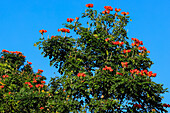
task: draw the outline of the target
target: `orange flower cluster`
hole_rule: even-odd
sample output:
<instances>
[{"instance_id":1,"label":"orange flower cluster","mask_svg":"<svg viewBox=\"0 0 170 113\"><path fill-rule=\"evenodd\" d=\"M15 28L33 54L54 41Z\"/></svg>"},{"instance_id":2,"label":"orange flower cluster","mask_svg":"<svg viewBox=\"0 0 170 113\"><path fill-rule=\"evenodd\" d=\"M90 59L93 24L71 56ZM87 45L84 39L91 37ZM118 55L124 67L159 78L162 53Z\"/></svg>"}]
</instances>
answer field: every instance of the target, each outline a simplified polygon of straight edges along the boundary
<instances>
[{"instance_id":1,"label":"orange flower cluster","mask_svg":"<svg viewBox=\"0 0 170 113\"><path fill-rule=\"evenodd\" d=\"M56 38L56 36L51 36L51 40L53 38Z\"/></svg>"},{"instance_id":2,"label":"orange flower cluster","mask_svg":"<svg viewBox=\"0 0 170 113\"><path fill-rule=\"evenodd\" d=\"M42 30L44 29L38 31L43 35L43 33L46 33L48 31L46 30Z\"/></svg>"},{"instance_id":3,"label":"orange flower cluster","mask_svg":"<svg viewBox=\"0 0 170 113\"><path fill-rule=\"evenodd\" d=\"M133 107L136 107L141 108L142 107L141 104L134 104Z\"/></svg>"},{"instance_id":4,"label":"orange flower cluster","mask_svg":"<svg viewBox=\"0 0 170 113\"><path fill-rule=\"evenodd\" d=\"M13 54L17 54L18 56L18 53L20 57L21 56L25 58L27 56L24 56L21 52L17 51L10 51L3 49L2 52L10 53ZM4 57L3 56L3 58L4 58Z\"/></svg>"},{"instance_id":5,"label":"orange flower cluster","mask_svg":"<svg viewBox=\"0 0 170 113\"><path fill-rule=\"evenodd\" d=\"M116 75L122 75L123 77L123 74L118 72L116 72Z\"/></svg>"},{"instance_id":6,"label":"orange flower cluster","mask_svg":"<svg viewBox=\"0 0 170 113\"><path fill-rule=\"evenodd\" d=\"M70 30L69 29L61 28L62 29L58 29L58 33L59 31L64 32L70 33Z\"/></svg>"},{"instance_id":7,"label":"orange flower cluster","mask_svg":"<svg viewBox=\"0 0 170 113\"><path fill-rule=\"evenodd\" d=\"M33 62L28 62L27 60L27 62L30 66L32 63Z\"/></svg>"},{"instance_id":8,"label":"orange flower cluster","mask_svg":"<svg viewBox=\"0 0 170 113\"><path fill-rule=\"evenodd\" d=\"M87 76L83 73L78 73L78 75L76 76L80 77L81 76L83 77Z\"/></svg>"},{"instance_id":9,"label":"orange flower cluster","mask_svg":"<svg viewBox=\"0 0 170 113\"><path fill-rule=\"evenodd\" d=\"M77 20L79 20L79 17L74 18Z\"/></svg>"},{"instance_id":10,"label":"orange flower cluster","mask_svg":"<svg viewBox=\"0 0 170 113\"><path fill-rule=\"evenodd\" d=\"M44 107L40 107L39 109L44 109Z\"/></svg>"},{"instance_id":11,"label":"orange flower cluster","mask_svg":"<svg viewBox=\"0 0 170 113\"><path fill-rule=\"evenodd\" d=\"M10 75L4 75L1 77L6 78L10 77L8 76Z\"/></svg>"},{"instance_id":12,"label":"orange flower cluster","mask_svg":"<svg viewBox=\"0 0 170 113\"><path fill-rule=\"evenodd\" d=\"M115 45L120 45L121 46L125 43L123 42L118 42L120 41L112 42L114 41L110 42Z\"/></svg>"},{"instance_id":13,"label":"orange flower cluster","mask_svg":"<svg viewBox=\"0 0 170 113\"><path fill-rule=\"evenodd\" d=\"M2 86L1 84L0 89L4 88L3 84Z\"/></svg>"},{"instance_id":14,"label":"orange flower cluster","mask_svg":"<svg viewBox=\"0 0 170 113\"><path fill-rule=\"evenodd\" d=\"M42 88L45 86L42 84L36 84L35 87L37 88L41 87Z\"/></svg>"},{"instance_id":15,"label":"orange flower cluster","mask_svg":"<svg viewBox=\"0 0 170 113\"><path fill-rule=\"evenodd\" d=\"M121 12L122 15L128 15L129 13L130 12L125 13L127 12Z\"/></svg>"},{"instance_id":16,"label":"orange flower cluster","mask_svg":"<svg viewBox=\"0 0 170 113\"><path fill-rule=\"evenodd\" d=\"M1 56L2 60L4 57L5 56Z\"/></svg>"},{"instance_id":17,"label":"orange flower cluster","mask_svg":"<svg viewBox=\"0 0 170 113\"><path fill-rule=\"evenodd\" d=\"M93 5L94 4L86 4L86 7L90 8L91 7L92 9Z\"/></svg>"},{"instance_id":18,"label":"orange flower cluster","mask_svg":"<svg viewBox=\"0 0 170 113\"><path fill-rule=\"evenodd\" d=\"M21 52L17 51L10 51L3 49L2 52L5 52L15 54L23 54Z\"/></svg>"},{"instance_id":19,"label":"orange flower cluster","mask_svg":"<svg viewBox=\"0 0 170 113\"><path fill-rule=\"evenodd\" d=\"M108 38L104 40L106 41L106 42L111 39Z\"/></svg>"},{"instance_id":20,"label":"orange flower cluster","mask_svg":"<svg viewBox=\"0 0 170 113\"><path fill-rule=\"evenodd\" d=\"M113 11L113 8L110 6L104 6L105 9L111 11Z\"/></svg>"},{"instance_id":21,"label":"orange flower cluster","mask_svg":"<svg viewBox=\"0 0 170 113\"><path fill-rule=\"evenodd\" d=\"M108 70L112 72L114 70L110 67L104 66L106 67L102 69L104 70Z\"/></svg>"},{"instance_id":22,"label":"orange flower cluster","mask_svg":"<svg viewBox=\"0 0 170 113\"><path fill-rule=\"evenodd\" d=\"M133 42L134 41L136 42L131 44L133 46L137 46L138 48L139 45L143 45L143 42L138 40L137 38L132 38Z\"/></svg>"},{"instance_id":23,"label":"orange flower cluster","mask_svg":"<svg viewBox=\"0 0 170 113\"><path fill-rule=\"evenodd\" d=\"M120 7L119 9L115 8L116 13L117 12L120 12L121 11Z\"/></svg>"},{"instance_id":24,"label":"orange flower cluster","mask_svg":"<svg viewBox=\"0 0 170 113\"><path fill-rule=\"evenodd\" d=\"M39 68L37 73L42 73L44 71L40 69Z\"/></svg>"},{"instance_id":25,"label":"orange flower cluster","mask_svg":"<svg viewBox=\"0 0 170 113\"><path fill-rule=\"evenodd\" d=\"M112 12L113 10L114 9L110 6L104 6L105 10L106 11L102 11L103 14L107 14L105 13L109 14L111 10Z\"/></svg>"},{"instance_id":26,"label":"orange flower cluster","mask_svg":"<svg viewBox=\"0 0 170 113\"><path fill-rule=\"evenodd\" d=\"M40 75L36 75L36 77L43 77Z\"/></svg>"},{"instance_id":27,"label":"orange flower cluster","mask_svg":"<svg viewBox=\"0 0 170 113\"><path fill-rule=\"evenodd\" d=\"M25 82L25 84L28 84L31 89L33 86L30 82Z\"/></svg>"},{"instance_id":28,"label":"orange flower cluster","mask_svg":"<svg viewBox=\"0 0 170 113\"><path fill-rule=\"evenodd\" d=\"M128 53L132 51L130 50L123 50L124 53Z\"/></svg>"},{"instance_id":29,"label":"orange flower cluster","mask_svg":"<svg viewBox=\"0 0 170 113\"><path fill-rule=\"evenodd\" d=\"M128 62L121 62L122 67L125 68L123 67L128 67L128 64L127 66Z\"/></svg>"},{"instance_id":30,"label":"orange flower cluster","mask_svg":"<svg viewBox=\"0 0 170 113\"><path fill-rule=\"evenodd\" d=\"M67 18L67 22L71 22L70 23L75 20L71 18Z\"/></svg>"},{"instance_id":31,"label":"orange flower cluster","mask_svg":"<svg viewBox=\"0 0 170 113\"><path fill-rule=\"evenodd\" d=\"M140 71L136 69L132 69L134 70L130 70L130 71L132 74L135 73L138 75L140 74L142 76L145 74L150 77L156 77L156 73L152 73L152 71L149 71L149 72L146 70L142 70Z\"/></svg>"},{"instance_id":32,"label":"orange flower cluster","mask_svg":"<svg viewBox=\"0 0 170 113\"><path fill-rule=\"evenodd\" d=\"M165 103L164 105L163 103L163 107L170 107L170 105Z\"/></svg>"}]
</instances>

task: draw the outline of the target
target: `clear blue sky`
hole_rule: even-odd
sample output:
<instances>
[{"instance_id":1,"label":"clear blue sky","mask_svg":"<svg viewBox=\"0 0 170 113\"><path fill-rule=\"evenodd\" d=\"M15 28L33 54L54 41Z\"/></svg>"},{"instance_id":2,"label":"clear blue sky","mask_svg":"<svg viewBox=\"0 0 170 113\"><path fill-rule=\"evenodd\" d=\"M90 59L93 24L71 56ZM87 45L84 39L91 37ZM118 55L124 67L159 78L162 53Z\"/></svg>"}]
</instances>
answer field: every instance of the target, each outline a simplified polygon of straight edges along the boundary
<instances>
[{"instance_id":1,"label":"clear blue sky","mask_svg":"<svg viewBox=\"0 0 170 113\"><path fill-rule=\"evenodd\" d=\"M85 4L92 3L94 4L94 9L99 11L103 11L105 6L111 6L114 8L121 8L121 11L129 12L132 20L127 27L128 31L128 37L131 38L133 37L143 41L145 47L151 52L149 56L154 63L150 69L153 73L157 73L157 77L153 79L156 83L160 83L164 84L164 88L170 88L170 75L169 71L170 67L170 49L170 35L169 37L170 29L170 1L168 0L63 0L65 1L59 0L2 0L0 6L0 52L2 49L6 49L10 51L21 51L25 55L27 60L33 63L32 65L35 72L39 69L45 70L44 71L43 75L47 77L47 84L51 77L60 76L60 75L55 68L49 66L49 62L48 58L44 58L41 54L41 51L37 48L32 45L39 40L40 36L39 29L47 29L45 36L60 35L57 31L57 29L63 27L61 23L65 23L67 18L71 18L80 17L85 10L86 9ZM165 93L163 102L170 104L170 93ZM54 76L54 71L56 73ZM170 107L168 110L170 111ZM72 33L68 34L71 35Z\"/></svg>"}]
</instances>

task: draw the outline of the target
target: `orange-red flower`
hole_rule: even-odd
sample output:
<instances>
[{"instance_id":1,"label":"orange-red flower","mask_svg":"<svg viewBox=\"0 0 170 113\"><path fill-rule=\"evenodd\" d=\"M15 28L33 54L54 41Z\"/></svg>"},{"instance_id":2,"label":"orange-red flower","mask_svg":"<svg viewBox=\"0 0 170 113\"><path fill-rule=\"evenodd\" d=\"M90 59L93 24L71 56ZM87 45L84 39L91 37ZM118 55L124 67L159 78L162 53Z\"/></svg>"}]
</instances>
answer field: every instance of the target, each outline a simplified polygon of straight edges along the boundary
<instances>
[{"instance_id":1,"label":"orange-red flower","mask_svg":"<svg viewBox=\"0 0 170 113\"><path fill-rule=\"evenodd\" d=\"M71 18L67 18L67 22L71 22L70 23L75 20Z\"/></svg>"},{"instance_id":2,"label":"orange-red flower","mask_svg":"<svg viewBox=\"0 0 170 113\"><path fill-rule=\"evenodd\" d=\"M44 109L44 107L40 107L39 109Z\"/></svg>"},{"instance_id":3,"label":"orange-red flower","mask_svg":"<svg viewBox=\"0 0 170 113\"><path fill-rule=\"evenodd\" d=\"M83 77L87 76L83 73L78 73L78 75L76 76L80 77L81 76Z\"/></svg>"},{"instance_id":4,"label":"orange-red flower","mask_svg":"<svg viewBox=\"0 0 170 113\"><path fill-rule=\"evenodd\" d=\"M5 87L3 86L2 84L0 87L1 89Z\"/></svg>"},{"instance_id":5,"label":"orange-red flower","mask_svg":"<svg viewBox=\"0 0 170 113\"><path fill-rule=\"evenodd\" d=\"M32 86L34 85L29 85L30 88L34 87Z\"/></svg>"},{"instance_id":6,"label":"orange-red flower","mask_svg":"<svg viewBox=\"0 0 170 113\"><path fill-rule=\"evenodd\" d=\"M77 20L79 20L79 17L74 18Z\"/></svg>"},{"instance_id":7,"label":"orange-red flower","mask_svg":"<svg viewBox=\"0 0 170 113\"><path fill-rule=\"evenodd\" d=\"M121 12L122 15L128 15L130 13L128 12Z\"/></svg>"},{"instance_id":8,"label":"orange-red flower","mask_svg":"<svg viewBox=\"0 0 170 113\"><path fill-rule=\"evenodd\" d=\"M123 68L126 67L128 67L128 64L127 66L128 62L121 62Z\"/></svg>"},{"instance_id":9,"label":"orange-red flower","mask_svg":"<svg viewBox=\"0 0 170 113\"><path fill-rule=\"evenodd\" d=\"M32 63L33 62L28 62L27 60L27 62L30 66Z\"/></svg>"},{"instance_id":10,"label":"orange-red flower","mask_svg":"<svg viewBox=\"0 0 170 113\"><path fill-rule=\"evenodd\" d=\"M9 53L9 51L4 49L3 48L2 52L5 52Z\"/></svg>"},{"instance_id":11,"label":"orange-red flower","mask_svg":"<svg viewBox=\"0 0 170 113\"><path fill-rule=\"evenodd\" d=\"M94 4L86 4L86 7L90 8L91 7L92 9L93 5Z\"/></svg>"},{"instance_id":12,"label":"orange-red flower","mask_svg":"<svg viewBox=\"0 0 170 113\"><path fill-rule=\"evenodd\" d=\"M45 81L41 81L41 83L45 83Z\"/></svg>"},{"instance_id":13,"label":"orange-red flower","mask_svg":"<svg viewBox=\"0 0 170 113\"><path fill-rule=\"evenodd\" d=\"M120 7L119 9L115 8L116 13L117 12L121 11Z\"/></svg>"},{"instance_id":14,"label":"orange-red flower","mask_svg":"<svg viewBox=\"0 0 170 113\"><path fill-rule=\"evenodd\" d=\"M51 40L53 38L56 38L56 36L51 36Z\"/></svg>"},{"instance_id":15,"label":"orange-red flower","mask_svg":"<svg viewBox=\"0 0 170 113\"><path fill-rule=\"evenodd\" d=\"M108 11L113 11L113 8L110 6L104 6L104 8Z\"/></svg>"},{"instance_id":16,"label":"orange-red flower","mask_svg":"<svg viewBox=\"0 0 170 113\"><path fill-rule=\"evenodd\" d=\"M61 28L62 29L58 29L58 33L59 31L64 32L70 33L70 30L69 29Z\"/></svg>"},{"instance_id":17,"label":"orange-red flower","mask_svg":"<svg viewBox=\"0 0 170 113\"><path fill-rule=\"evenodd\" d=\"M38 73L42 73L43 71L44 70L38 69Z\"/></svg>"},{"instance_id":18,"label":"orange-red flower","mask_svg":"<svg viewBox=\"0 0 170 113\"><path fill-rule=\"evenodd\" d=\"M106 42L111 39L108 38L104 40L106 41Z\"/></svg>"},{"instance_id":19,"label":"orange-red flower","mask_svg":"<svg viewBox=\"0 0 170 113\"><path fill-rule=\"evenodd\" d=\"M43 35L43 33L46 33L48 31L46 30L42 30L44 29L38 31Z\"/></svg>"}]
</instances>

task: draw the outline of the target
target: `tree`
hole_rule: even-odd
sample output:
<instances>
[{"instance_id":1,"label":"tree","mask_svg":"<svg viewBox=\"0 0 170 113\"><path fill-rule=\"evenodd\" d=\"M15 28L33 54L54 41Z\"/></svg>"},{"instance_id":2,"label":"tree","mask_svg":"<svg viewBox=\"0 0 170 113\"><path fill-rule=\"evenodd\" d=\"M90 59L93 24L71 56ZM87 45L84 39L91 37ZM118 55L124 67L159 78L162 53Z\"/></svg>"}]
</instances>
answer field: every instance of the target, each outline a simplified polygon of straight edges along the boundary
<instances>
[{"instance_id":1,"label":"tree","mask_svg":"<svg viewBox=\"0 0 170 113\"><path fill-rule=\"evenodd\" d=\"M77 16L76 19L68 18L67 23L64 24L66 28L57 29L58 31L65 32L65 36L52 36L51 39L45 39L43 33L48 31L40 30L42 37L35 45L42 49L44 57L49 57L51 66L59 67L58 71L62 76L59 78L53 78L50 82L50 92L53 96L49 100L49 106L52 105L53 112L72 112L85 111L85 107L92 112L135 112L160 112L167 111L162 107L165 107L161 101L162 99L161 94L167 92L167 88L163 89L163 84L158 84L154 82L152 78L156 77L156 73L152 73L149 69L153 63L148 56L149 51L143 46L143 42L133 37L131 46L127 40L128 38L126 29L127 23L131 20L127 12L122 12L119 15L120 9L115 8L115 14L110 14L113 9L111 6L105 6L105 11L103 11L98 14L96 10L93 10L93 4L87 4L88 9L82 14L82 18L90 19L87 22L88 27L83 27ZM76 39L71 37L66 36L66 33L70 33L70 29L75 32L80 38ZM95 70L95 75L91 72ZM82 49L77 49L78 46ZM73 20L75 24L72 24ZM169 108L169 105L165 106Z\"/></svg>"}]
</instances>

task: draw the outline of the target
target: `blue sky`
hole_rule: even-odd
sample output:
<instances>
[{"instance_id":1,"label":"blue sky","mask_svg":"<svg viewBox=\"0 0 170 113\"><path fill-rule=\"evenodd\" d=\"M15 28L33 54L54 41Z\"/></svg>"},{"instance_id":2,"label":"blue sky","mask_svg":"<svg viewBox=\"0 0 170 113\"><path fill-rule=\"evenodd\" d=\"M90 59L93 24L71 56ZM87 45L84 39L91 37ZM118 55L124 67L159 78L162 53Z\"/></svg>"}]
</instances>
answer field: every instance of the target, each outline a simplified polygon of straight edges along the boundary
<instances>
[{"instance_id":1,"label":"blue sky","mask_svg":"<svg viewBox=\"0 0 170 113\"><path fill-rule=\"evenodd\" d=\"M85 4L92 3L94 4L94 8L98 11L103 11L105 6L111 6L114 8L121 8L121 11L129 12L132 20L127 26L128 32L128 37L131 38L133 37L143 41L144 45L150 52L149 56L154 63L150 69L153 73L157 73L157 77L153 79L156 83L160 83L164 84L164 88L170 88L170 75L169 71L170 65L170 49L169 51L170 45L170 38L169 34L170 30L170 14L169 16L170 8L169 6L170 2L169 0L113 0L63 0L65 1L57 0L2 0L0 6L0 52L2 49L6 49L10 51L21 51L25 55L27 60L33 63L32 65L35 72L39 69L45 70L44 71L43 75L47 77L47 84L51 77L60 76L60 75L55 68L49 66L49 62L48 58L44 58L41 54L41 52L38 48L33 46L34 43L38 41L41 36L39 32L40 29L47 29L45 36L60 35L57 31L58 28L63 28L62 24L65 23L67 18L71 18L80 17L85 10L86 9ZM170 104L170 98L169 93L165 93L163 102ZM72 33L68 34L72 36ZM56 74L53 73L56 72Z\"/></svg>"}]
</instances>

